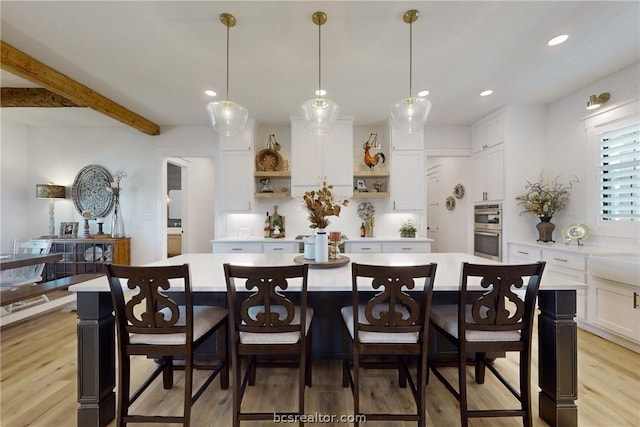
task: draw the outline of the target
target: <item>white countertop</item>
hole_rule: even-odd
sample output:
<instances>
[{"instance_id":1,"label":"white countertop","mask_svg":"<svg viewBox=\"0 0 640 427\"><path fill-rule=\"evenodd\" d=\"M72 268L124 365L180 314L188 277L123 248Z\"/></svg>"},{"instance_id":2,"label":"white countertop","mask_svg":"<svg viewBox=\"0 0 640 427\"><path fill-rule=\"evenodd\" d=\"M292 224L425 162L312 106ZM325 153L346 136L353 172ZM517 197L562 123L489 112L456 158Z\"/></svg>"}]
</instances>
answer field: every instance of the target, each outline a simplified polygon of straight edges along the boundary
<instances>
[{"instance_id":1,"label":"white countertop","mask_svg":"<svg viewBox=\"0 0 640 427\"><path fill-rule=\"evenodd\" d=\"M209 242L213 243L215 242L226 243L224 242L233 243L245 242L248 243L261 243L268 242L272 243L283 242L290 242L303 243L303 240L299 239L295 239L295 236L291 237L277 238L266 238L258 236L250 236L246 238L234 237L217 238ZM433 242L434 240L426 237L404 238L397 236L382 236L380 237L374 237L370 238L360 237L349 238L343 242L346 243L378 242L383 243L394 243L398 242L402 243L407 242Z\"/></svg>"},{"instance_id":2,"label":"white countertop","mask_svg":"<svg viewBox=\"0 0 640 427\"><path fill-rule=\"evenodd\" d=\"M588 256L597 255L632 255L629 251L619 250L621 249L607 248L594 246L590 246L586 244L579 246L575 243L567 244L563 242L543 242L521 241L510 241L509 244L526 245L524 246L534 247L542 249L549 249L574 253L580 253Z\"/></svg>"},{"instance_id":3,"label":"white countertop","mask_svg":"<svg viewBox=\"0 0 640 427\"><path fill-rule=\"evenodd\" d=\"M291 265L296 254L252 253L220 254L202 253L200 254L185 254L155 262L148 265L177 265L185 263L190 265L192 288L193 292L225 292L226 288L222 264L227 263L246 265ZM461 262L468 262L482 264L499 264L487 259L461 253L369 253L367 254L347 254L352 262L385 265L416 265L434 262L438 264L435 281L435 291L459 290ZM334 268L309 268L308 287L309 292L320 291L351 291L351 269L349 264ZM586 289L586 284L572 281L564 277L554 275L547 270L543 275L541 289ZM107 278L103 276L80 284L71 286L69 290L76 292L108 292ZM291 284L291 288L295 289L296 284Z\"/></svg>"}]
</instances>

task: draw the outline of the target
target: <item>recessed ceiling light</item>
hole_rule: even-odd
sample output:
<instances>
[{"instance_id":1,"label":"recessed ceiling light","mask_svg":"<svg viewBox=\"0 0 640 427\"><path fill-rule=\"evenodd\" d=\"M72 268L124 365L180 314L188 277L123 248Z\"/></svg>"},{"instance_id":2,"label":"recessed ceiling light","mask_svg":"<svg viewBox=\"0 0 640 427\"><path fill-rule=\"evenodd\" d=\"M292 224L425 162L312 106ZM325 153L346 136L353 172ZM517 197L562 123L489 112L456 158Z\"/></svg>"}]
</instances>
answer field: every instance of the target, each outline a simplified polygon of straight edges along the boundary
<instances>
[{"instance_id":1,"label":"recessed ceiling light","mask_svg":"<svg viewBox=\"0 0 640 427\"><path fill-rule=\"evenodd\" d=\"M423 90L423 91L418 92L418 96L420 97L424 97L429 95L430 93L431 92L427 90Z\"/></svg>"},{"instance_id":2,"label":"recessed ceiling light","mask_svg":"<svg viewBox=\"0 0 640 427\"><path fill-rule=\"evenodd\" d=\"M485 90L481 92L480 91L480 96L484 97L487 96L491 95L493 94L493 90Z\"/></svg>"},{"instance_id":3,"label":"recessed ceiling light","mask_svg":"<svg viewBox=\"0 0 640 427\"><path fill-rule=\"evenodd\" d=\"M316 90L315 93L317 96L322 96L326 95L326 90L322 89L318 90Z\"/></svg>"},{"instance_id":4,"label":"recessed ceiling light","mask_svg":"<svg viewBox=\"0 0 640 427\"><path fill-rule=\"evenodd\" d=\"M213 97L217 96L217 93L215 91L211 90L205 90L205 92L204 93L209 96Z\"/></svg>"},{"instance_id":5,"label":"recessed ceiling light","mask_svg":"<svg viewBox=\"0 0 640 427\"><path fill-rule=\"evenodd\" d=\"M568 39L569 36L565 34L561 35L559 35L555 37L548 41L548 45L551 46L555 46L560 44L564 42Z\"/></svg>"}]
</instances>

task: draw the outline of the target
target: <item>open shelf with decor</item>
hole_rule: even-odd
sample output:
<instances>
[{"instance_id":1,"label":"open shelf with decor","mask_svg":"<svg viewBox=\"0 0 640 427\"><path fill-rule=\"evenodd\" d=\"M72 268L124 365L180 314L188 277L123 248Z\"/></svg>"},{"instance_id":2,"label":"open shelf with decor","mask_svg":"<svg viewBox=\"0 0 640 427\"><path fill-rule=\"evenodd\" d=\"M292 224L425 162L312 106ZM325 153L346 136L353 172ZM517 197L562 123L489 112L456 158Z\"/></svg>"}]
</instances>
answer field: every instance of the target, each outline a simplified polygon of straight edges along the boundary
<instances>
[{"instance_id":1,"label":"open shelf with decor","mask_svg":"<svg viewBox=\"0 0 640 427\"><path fill-rule=\"evenodd\" d=\"M291 198L291 174L290 170L278 170L274 171L254 171L255 185L255 190L254 197L261 199L280 199Z\"/></svg>"},{"instance_id":2,"label":"open shelf with decor","mask_svg":"<svg viewBox=\"0 0 640 427\"><path fill-rule=\"evenodd\" d=\"M363 171L354 171L354 190L352 198L357 199L373 199L388 198L389 196L388 186L389 170L383 170L379 171L371 170L365 170Z\"/></svg>"}]
</instances>

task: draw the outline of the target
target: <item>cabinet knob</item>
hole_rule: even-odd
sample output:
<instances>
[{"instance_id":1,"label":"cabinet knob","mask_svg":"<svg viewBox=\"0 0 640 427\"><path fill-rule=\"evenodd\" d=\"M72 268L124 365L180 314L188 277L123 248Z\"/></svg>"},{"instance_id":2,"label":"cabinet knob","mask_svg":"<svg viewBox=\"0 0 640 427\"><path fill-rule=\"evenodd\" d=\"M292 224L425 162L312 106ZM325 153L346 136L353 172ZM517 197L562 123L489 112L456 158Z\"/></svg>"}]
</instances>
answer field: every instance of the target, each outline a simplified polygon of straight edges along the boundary
<instances>
[{"instance_id":1,"label":"cabinet knob","mask_svg":"<svg viewBox=\"0 0 640 427\"><path fill-rule=\"evenodd\" d=\"M633 307L634 309L638 308L638 294L639 293L635 292L633 294Z\"/></svg>"}]
</instances>

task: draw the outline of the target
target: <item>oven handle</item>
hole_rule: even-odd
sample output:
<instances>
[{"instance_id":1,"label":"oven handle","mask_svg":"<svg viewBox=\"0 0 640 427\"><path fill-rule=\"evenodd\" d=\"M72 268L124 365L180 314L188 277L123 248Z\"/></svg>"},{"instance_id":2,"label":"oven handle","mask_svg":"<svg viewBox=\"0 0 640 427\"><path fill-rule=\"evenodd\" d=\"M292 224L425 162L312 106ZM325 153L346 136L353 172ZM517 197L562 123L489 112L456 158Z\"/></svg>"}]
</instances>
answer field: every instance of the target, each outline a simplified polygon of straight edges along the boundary
<instances>
[{"instance_id":1,"label":"oven handle","mask_svg":"<svg viewBox=\"0 0 640 427\"><path fill-rule=\"evenodd\" d=\"M500 234L500 232L487 232L475 231L474 234L491 237L499 236Z\"/></svg>"},{"instance_id":2,"label":"oven handle","mask_svg":"<svg viewBox=\"0 0 640 427\"><path fill-rule=\"evenodd\" d=\"M500 210L490 209L481 209L479 210L474 210L474 214L479 215L477 214L496 215L500 215Z\"/></svg>"}]
</instances>

